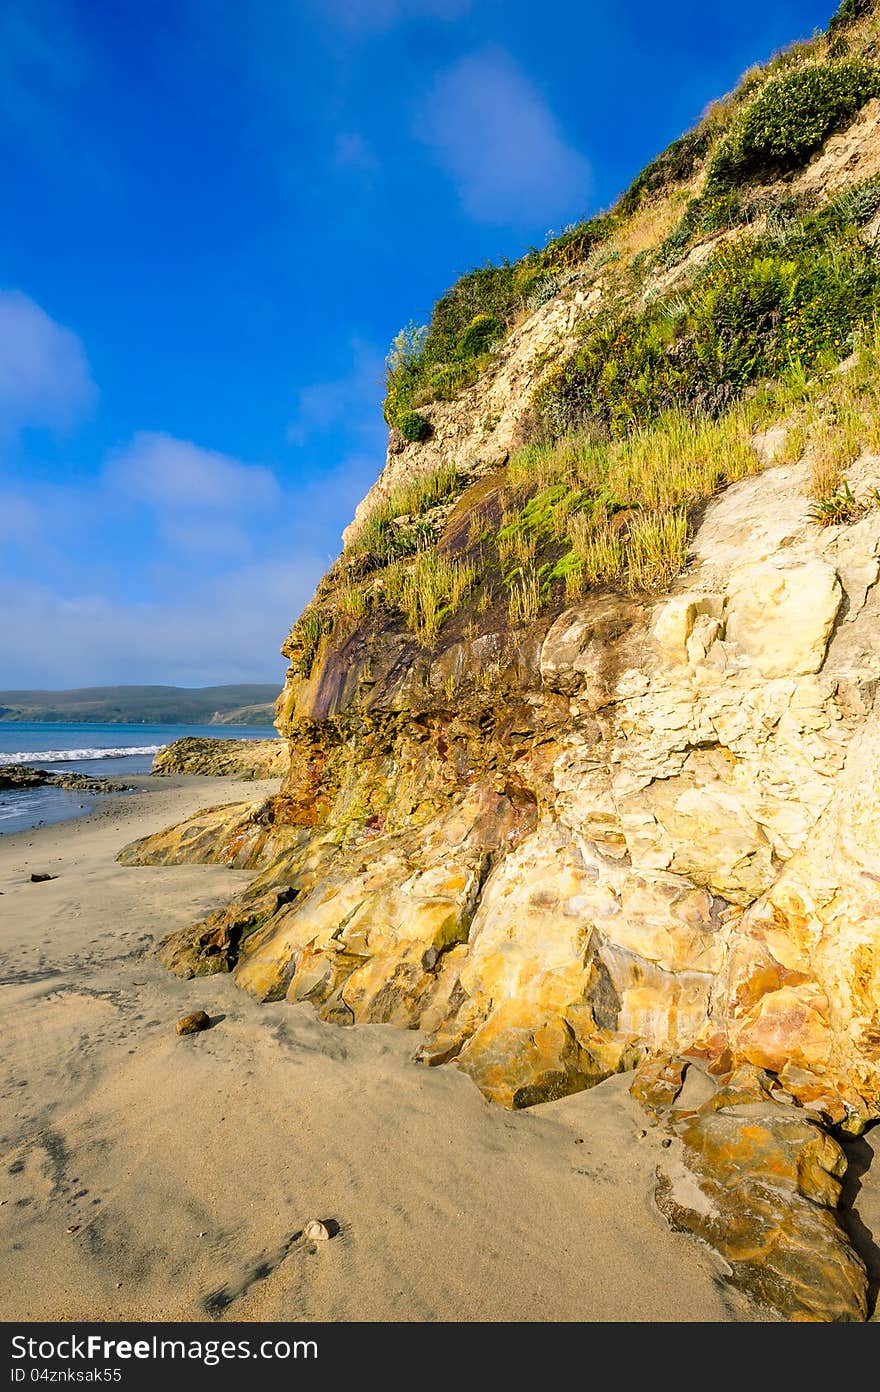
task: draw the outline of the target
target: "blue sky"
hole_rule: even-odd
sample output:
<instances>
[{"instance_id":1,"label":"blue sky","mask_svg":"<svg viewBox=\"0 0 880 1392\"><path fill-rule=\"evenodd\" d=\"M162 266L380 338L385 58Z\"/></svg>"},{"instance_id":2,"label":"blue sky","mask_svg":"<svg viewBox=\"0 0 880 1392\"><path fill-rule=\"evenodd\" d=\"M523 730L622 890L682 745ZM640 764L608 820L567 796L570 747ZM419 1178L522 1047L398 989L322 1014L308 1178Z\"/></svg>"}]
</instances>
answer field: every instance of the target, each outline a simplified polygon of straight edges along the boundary
<instances>
[{"instance_id":1,"label":"blue sky","mask_svg":"<svg viewBox=\"0 0 880 1392\"><path fill-rule=\"evenodd\" d=\"M383 463L382 370L388 343L404 322L425 321L438 294L471 265L543 243L549 231L609 205L646 162L682 131L755 60L827 23L833 0L738 0L734 3L559 0L548 9L523 0L154 0L149 7L118 0L7 0L0 12L0 143L6 208L0 238L0 688L156 681L185 684L282 678L279 644L339 546L339 533Z\"/></svg>"}]
</instances>

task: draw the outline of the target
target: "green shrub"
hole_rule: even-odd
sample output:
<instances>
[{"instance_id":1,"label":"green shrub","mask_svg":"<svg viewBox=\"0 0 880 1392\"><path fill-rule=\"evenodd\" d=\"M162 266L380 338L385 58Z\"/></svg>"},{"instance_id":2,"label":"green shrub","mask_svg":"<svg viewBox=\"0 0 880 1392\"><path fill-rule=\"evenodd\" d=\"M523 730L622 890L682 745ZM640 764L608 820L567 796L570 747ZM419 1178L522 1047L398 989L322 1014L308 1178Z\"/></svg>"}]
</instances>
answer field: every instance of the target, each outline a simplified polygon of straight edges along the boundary
<instances>
[{"instance_id":1,"label":"green shrub","mask_svg":"<svg viewBox=\"0 0 880 1392\"><path fill-rule=\"evenodd\" d=\"M451 362L427 363L421 378L413 394L415 402L420 405L427 404L439 400L451 400L461 390L474 380L474 375L470 364L460 362Z\"/></svg>"},{"instance_id":2,"label":"green shrub","mask_svg":"<svg viewBox=\"0 0 880 1392\"><path fill-rule=\"evenodd\" d=\"M822 526L840 525L852 519L859 507L848 483L845 479L843 484L825 497L817 500L808 511L809 519Z\"/></svg>"},{"instance_id":3,"label":"green shrub","mask_svg":"<svg viewBox=\"0 0 880 1392\"><path fill-rule=\"evenodd\" d=\"M464 330L479 315L491 315L501 318L506 317L515 298L515 271L509 262L504 261L498 265L488 265L476 268L461 277L437 302L432 315L426 350L435 354L442 348L445 355L450 355Z\"/></svg>"},{"instance_id":4,"label":"green shrub","mask_svg":"<svg viewBox=\"0 0 880 1392\"><path fill-rule=\"evenodd\" d=\"M414 406L452 397L478 375L478 362L486 352L488 344L502 335L521 300L519 285L524 272L505 261L499 265L479 267L463 276L436 302L430 325L416 330L411 326L395 339L387 361L385 416L389 424L401 427L401 420Z\"/></svg>"},{"instance_id":5,"label":"green shrub","mask_svg":"<svg viewBox=\"0 0 880 1392\"><path fill-rule=\"evenodd\" d=\"M692 177L700 161L707 152L710 140L710 133L708 127L700 126L676 140L641 172L620 200L619 209L622 214L628 215L635 211L647 195L658 192L672 184L684 182Z\"/></svg>"},{"instance_id":6,"label":"green shrub","mask_svg":"<svg viewBox=\"0 0 880 1392\"><path fill-rule=\"evenodd\" d=\"M472 359L487 351L493 343L503 334L504 326L501 320L494 315L483 313L476 314L459 336L456 345L456 355L464 360Z\"/></svg>"},{"instance_id":7,"label":"green shrub","mask_svg":"<svg viewBox=\"0 0 880 1392\"><path fill-rule=\"evenodd\" d=\"M400 414L397 421L397 426L404 438L408 442L422 443L431 437L433 430L431 423L425 416L415 411L405 411Z\"/></svg>"},{"instance_id":8,"label":"green shrub","mask_svg":"<svg viewBox=\"0 0 880 1392\"><path fill-rule=\"evenodd\" d=\"M768 178L794 170L804 164L832 132L849 122L866 102L880 91L877 71L867 63L851 60L805 66L769 80L754 100L746 106L712 160L709 180L718 187L749 179Z\"/></svg>"},{"instance_id":9,"label":"green shrub","mask_svg":"<svg viewBox=\"0 0 880 1392\"><path fill-rule=\"evenodd\" d=\"M579 223L571 224L555 237L550 239L541 251L532 253L535 262L541 271L559 272L582 264L601 243L605 241L618 226L620 219L616 212L602 214Z\"/></svg>"},{"instance_id":10,"label":"green shrub","mask_svg":"<svg viewBox=\"0 0 880 1392\"><path fill-rule=\"evenodd\" d=\"M490 356L517 317L559 292L558 273L582 262L612 232L618 221L614 214L607 214L570 226L540 249L533 249L518 261L478 267L464 275L436 302L429 326L410 325L396 336L386 362L386 395L384 409L387 424L400 427L403 416L417 407L439 399L450 399L465 387L472 384L489 364Z\"/></svg>"},{"instance_id":11,"label":"green shrub","mask_svg":"<svg viewBox=\"0 0 880 1392\"><path fill-rule=\"evenodd\" d=\"M870 179L842 191L828 208L832 218L841 226L851 223L860 227L868 223L880 207L880 175Z\"/></svg>"},{"instance_id":12,"label":"green shrub","mask_svg":"<svg viewBox=\"0 0 880 1392\"><path fill-rule=\"evenodd\" d=\"M842 0L837 10L832 16L828 25L828 33L833 34L850 27L869 14L874 7L874 0Z\"/></svg>"},{"instance_id":13,"label":"green shrub","mask_svg":"<svg viewBox=\"0 0 880 1392\"><path fill-rule=\"evenodd\" d=\"M722 230L729 230L738 225L748 213L741 196L736 190L722 191L717 190L689 201L679 224L661 244L657 254L660 264L668 268L678 262L693 239L699 236Z\"/></svg>"},{"instance_id":14,"label":"green shrub","mask_svg":"<svg viewBox=\"0 0 880 1392\"><path fill-rule=\"evenodd\" d=\"M527 293L527 300L528 308L532 310L536 309L556 296L560 289L560 283L556 276L549 272L540 271L533 279L529 286Z\"/></svg>"},{"instance_id":15,"label":"green shrub","mask_svg":"<svg viewBox=\"0 0 880 1392\"><path fill-rule=\"evenodd\" d=\"M429 332L427 326L418 326L411 322L395 336L386 360L386 395L384 405L385 419L390 426L397 425L400 417L409 406L414 386L421 375L425 347Z\"/></svg>"},{"instance_id":16,"label":"green shrub","mask_svg":"<svg viewBox=\"0 0 880 1392\"><path fill-rule=\"evenodd\" d=\"M535 400L540 427L552 438L598 427L618 436L674 407L718 414L753 382L786 374L796 365L808 370L824 358L837 362L850 350L854 329L872 318L880 305L880 261L856 236L842 196L837 207L797 221L783 242L774 234L759 238L743 237L724 244L689 288L650 304L642 313L613 308L589 326L580 350L546 380Z\"/></svg>"},{"instance_id":17,"label":"green shrub","mask_svg":"<svg viewBox=\"0 0 880 1392\"><path fill-rule=\"evenodd\" d=\"M393 340L387 361L388 370L393 373L404 372L414 368L422 356L428 334L427 326L419 326L412 322L400 331Z\"/></svg>"}]
</instances>

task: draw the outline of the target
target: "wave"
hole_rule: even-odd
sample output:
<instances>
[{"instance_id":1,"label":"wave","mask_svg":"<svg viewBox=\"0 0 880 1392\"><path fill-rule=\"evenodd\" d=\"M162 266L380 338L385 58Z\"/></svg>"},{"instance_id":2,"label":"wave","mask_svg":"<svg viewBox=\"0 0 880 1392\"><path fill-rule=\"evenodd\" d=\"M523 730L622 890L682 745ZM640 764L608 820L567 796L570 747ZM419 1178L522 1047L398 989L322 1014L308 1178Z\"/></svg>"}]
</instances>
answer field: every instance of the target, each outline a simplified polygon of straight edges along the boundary
<instances>
[{"instance_id":1,"label":"wave","mask_svg":"<svg viewBox=\"0 0 880 1392\"><path fill-rule=\"evenodd\" d=\"M166 746L160 745L105 748L86 748L62 750L24 751L8 753L0 752L0 764L19 764L69 762L154 754Z\"/></svg>"}]
</instances>

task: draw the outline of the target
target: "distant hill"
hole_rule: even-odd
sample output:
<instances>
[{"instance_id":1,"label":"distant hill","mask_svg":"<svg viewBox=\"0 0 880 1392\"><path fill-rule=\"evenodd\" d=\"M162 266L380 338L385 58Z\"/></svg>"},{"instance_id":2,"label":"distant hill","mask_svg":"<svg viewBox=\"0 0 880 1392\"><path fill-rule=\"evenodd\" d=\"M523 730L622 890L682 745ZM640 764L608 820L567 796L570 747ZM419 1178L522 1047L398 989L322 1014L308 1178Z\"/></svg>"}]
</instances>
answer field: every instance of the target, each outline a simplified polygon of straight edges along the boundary
<instances>
[{"instance_id":1,"label":"distant hill","mask_svg":"<svg viewBox=\"0 0 880 1392\"><path fill-rule=\"evenodd\" d=\"M272 707L279 690L273 684L232 684L199 688L185 688L170 686L108 686L61 691L27 690L0 691L0 722L54 722L184 724L232 723L270 725L272 721Z\"/></svg>"},{"instance_id":2,"label":"distant hill","mask_svg":"<svg viewBox=\"0 0 880 1392\"><path fill-rule=\"evenodd\" d=\"M274 724L275 706L274 701L249 705L226 712L215 714L209 723L223 725L271 726Z\"/></svg>"}]
</instances>

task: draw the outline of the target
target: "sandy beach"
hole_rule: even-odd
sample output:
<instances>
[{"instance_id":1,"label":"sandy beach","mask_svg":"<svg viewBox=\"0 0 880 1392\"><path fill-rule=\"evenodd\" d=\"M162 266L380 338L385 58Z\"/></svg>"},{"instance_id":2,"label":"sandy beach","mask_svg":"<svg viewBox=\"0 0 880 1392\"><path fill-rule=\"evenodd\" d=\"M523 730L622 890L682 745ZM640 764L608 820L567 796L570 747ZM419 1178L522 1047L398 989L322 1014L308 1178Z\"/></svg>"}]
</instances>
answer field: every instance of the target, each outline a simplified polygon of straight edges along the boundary
<instances>
[{"instance_id":1,"label":"sandy beach","mask_svg":"<svg viewBox=\"0 0 880 1392\"><path fill-rule=\"evenodd\" d=\"M710 1252L668 1230L651 1197L662 1140L627 1094L627 1074L562 1101L513 1114L487 1103L469 1079L450 1066L431 1070L412 1062L420 1036L386 1026L336 1027L319 1022L308 1006L260 1005L223 976L182 982L161 969L151 952L158 939L220 904L249 874L215 867L120 868L113 859L123 844L206 805L261 796L269 785L192 777L150 784L136 797L116 798L80 820L0 839L0 1148L0 1319L632 1320L719 1321L767 1318L722 1283L722 1265ZM176 1017L201 1007L211 1014L212 1029L189 1039L175 1036ZM333 1218L341 1229L333 1240L315 1247L300 1235L311 1217ZM58 877L32 884L33 871Z\"/></svg>"}]
</instances>

